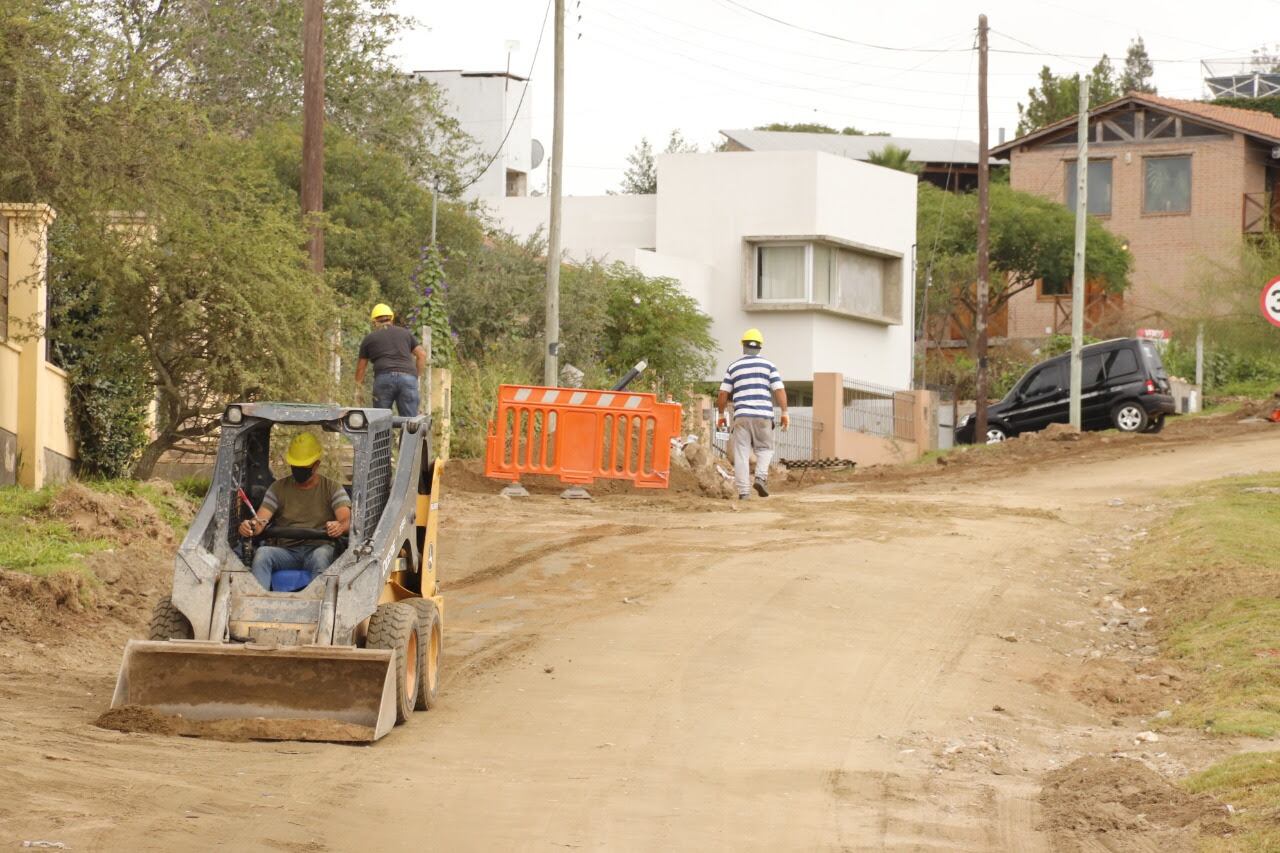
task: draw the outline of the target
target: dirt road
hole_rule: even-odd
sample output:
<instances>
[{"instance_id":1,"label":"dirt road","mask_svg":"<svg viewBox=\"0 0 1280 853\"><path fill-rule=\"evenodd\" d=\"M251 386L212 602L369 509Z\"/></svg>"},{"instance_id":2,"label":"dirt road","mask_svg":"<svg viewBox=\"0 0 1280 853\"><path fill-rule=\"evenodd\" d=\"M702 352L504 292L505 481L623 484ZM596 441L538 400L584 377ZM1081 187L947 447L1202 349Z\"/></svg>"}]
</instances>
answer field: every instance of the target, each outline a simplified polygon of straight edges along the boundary
<instances>
[{"instance_id":1,"label":"dirt road","mask_svg":"<svg viewBox=\"0 0 1280 853\"><path fill-rule=\"evenodd\" d=\"M1170 447L1155 444L1116 459L963 472L921 481L827 485L746 504L666 497L615 497L584 505L539 496L519 503L470 493L447 496L443 548L447 603L447 674L441 704L373 747L213 742L102 731L89 724L109 700L121 637L103 637L103 647L28 649L0 645L12 677L0 684L0 846L32 839L65 841L73 850L282 850L286 851L555 849L1040 850L1055 844L1037 802L1045 774L1081 755L1131 750L1142 722L1081 701L1072 687L1113 641L1095 617L1099 599L1122 583L1124 554L1164 509L1170 487L1237 473L1280 469L1280 433L1262 432L1219 442ZM1188 737L1171 739L1147 759L1174 772L1216 748ZM1120 645L1141 648L1137 634Z\"/></svg>"}]
</instances>

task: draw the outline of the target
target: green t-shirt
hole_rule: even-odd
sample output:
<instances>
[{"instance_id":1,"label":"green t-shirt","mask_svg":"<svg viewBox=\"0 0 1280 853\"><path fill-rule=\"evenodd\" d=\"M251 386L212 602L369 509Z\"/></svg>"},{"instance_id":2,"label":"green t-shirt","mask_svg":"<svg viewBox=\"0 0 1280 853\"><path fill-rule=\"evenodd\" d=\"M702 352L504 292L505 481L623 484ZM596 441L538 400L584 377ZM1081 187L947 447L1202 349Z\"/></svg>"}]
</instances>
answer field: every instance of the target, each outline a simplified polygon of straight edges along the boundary
<instances>
[{"instance_id":1,"label":"green t-shirt","mask_svg":"<svg viewBox=\"0 0 1280 853\"><path fill-rule=\"evenodd\" d=\"M322 530L327 522L336 520L336 510L352 503L343 487L324 476L318 476L316 485L304 489L291 477L277 479L267 491L261 507L272 512L274 527L295 527ZM280 545L292 546L316 541L314 540L279 540Z\"/></svg>"}]
</instances>

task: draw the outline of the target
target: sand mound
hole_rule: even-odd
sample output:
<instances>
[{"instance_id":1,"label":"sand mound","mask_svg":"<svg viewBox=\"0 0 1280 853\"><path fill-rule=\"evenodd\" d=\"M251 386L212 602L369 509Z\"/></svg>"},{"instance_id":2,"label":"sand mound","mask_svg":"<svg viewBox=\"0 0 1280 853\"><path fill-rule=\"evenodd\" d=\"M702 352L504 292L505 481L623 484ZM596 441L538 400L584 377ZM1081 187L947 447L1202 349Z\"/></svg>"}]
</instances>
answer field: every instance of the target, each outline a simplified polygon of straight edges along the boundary
<instances>
[{"instance_id":1,"label":"sand mound","mask_svg":"<svg viewBox=\"0 0 1280 853\"><path fill-rule=\"evenodd\" d=\"M200 721L189 720L179 715L166 715L142 706L127 705L103 712L93 724L103 729L132 733L193 737L232 742L241 742L253 740L297 740L339 742L366 742L372 739L372 731L369 727L321 719L285 719L271 720L259 718Z\"/></svg>"},{"instance_id":2,"label":"sand mound","mask_svg":"<svg viewBox=\"0 0 1280 853\"><path fill-rule=\"evenodd\" d=\"M1134 849L1193 850L1200 836L1220 836L1231 832L1225 807L1208 795L1192 795L1182 790L1139 761L1131 759L1087 755L1047 775L1039 800L1044 817L1039 829L1053 833L1057 849L1072 850L1094 849L1103 837L1108 849Z\"/></svg>"}]
</instances>

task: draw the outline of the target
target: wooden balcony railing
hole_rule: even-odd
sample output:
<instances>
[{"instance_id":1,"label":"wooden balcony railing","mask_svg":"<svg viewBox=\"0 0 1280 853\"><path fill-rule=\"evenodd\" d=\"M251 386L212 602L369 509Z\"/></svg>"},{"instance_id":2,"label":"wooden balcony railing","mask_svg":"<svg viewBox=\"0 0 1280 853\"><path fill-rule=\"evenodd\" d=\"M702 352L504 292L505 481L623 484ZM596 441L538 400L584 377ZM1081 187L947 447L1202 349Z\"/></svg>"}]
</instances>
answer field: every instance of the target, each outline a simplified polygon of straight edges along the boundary
<instances>
[{"instance_id":1,"label":"wooden balcony railing","mask_svg":"<svg viewBox=\"0 0 1280 853\"><path fill-rule=\"evenodd\" d=\"M1280 194L1262 193L1247 193L1243 195L1242 220L1244 233L1262 233L1280 231Z\"/></svg>"}]
</instances>

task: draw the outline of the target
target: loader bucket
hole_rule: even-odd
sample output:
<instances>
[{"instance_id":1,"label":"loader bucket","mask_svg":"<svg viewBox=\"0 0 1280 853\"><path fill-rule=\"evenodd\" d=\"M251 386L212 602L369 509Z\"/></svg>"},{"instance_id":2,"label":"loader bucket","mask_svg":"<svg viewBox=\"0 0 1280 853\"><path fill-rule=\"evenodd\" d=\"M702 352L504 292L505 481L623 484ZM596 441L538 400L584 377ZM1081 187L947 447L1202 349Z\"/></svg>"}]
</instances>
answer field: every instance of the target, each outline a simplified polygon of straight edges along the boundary
<instances>
[{"instance_id":1,"label":"loader bucket","mask_svg":"<svg viewBox=\"0 0 1280 853\"><path fill-rule=\"evenodd\" d=\"M142 717L163 724L150 730L185 735L242 739L371 742L387 734L396 723L396 687L391 650L330 646L272 646L180 640L158 641L129 640L110 708L138 710Z\"/></svg>"}]
</instances>

